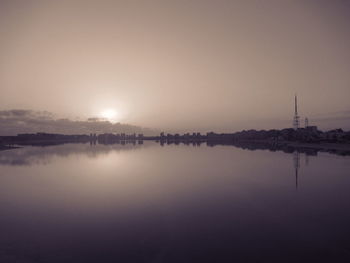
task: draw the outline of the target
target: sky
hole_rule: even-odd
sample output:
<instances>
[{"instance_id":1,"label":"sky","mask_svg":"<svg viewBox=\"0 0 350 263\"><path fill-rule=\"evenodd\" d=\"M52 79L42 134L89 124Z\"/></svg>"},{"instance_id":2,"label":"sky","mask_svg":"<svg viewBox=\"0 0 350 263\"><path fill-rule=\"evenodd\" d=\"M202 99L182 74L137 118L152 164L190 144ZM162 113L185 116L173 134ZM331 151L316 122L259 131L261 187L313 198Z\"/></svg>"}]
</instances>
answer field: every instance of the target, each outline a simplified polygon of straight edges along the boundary
<instances>
[{"instance_id":1,"label":"sky","mask_svg":"<svg viewBox=\"0 0 350 263\"><path fill-rule=\"evenodd\" d=\"M76 121L102 117L104 112L113 112L113 121L170 132L206 131L231 132L247 129L266 129L291 127L294 110L294 96L297 92L301 119L308 117L310 125L317 125L322 129L342 128L350 130L350 1L340 0L325 1L319 0L303 0L229 1L219 0L135 1L77 0L65 1L0 0L0 111L21 110L32 112L51 112L56 119L65 118Z\"/></svg>"}]
</instances>

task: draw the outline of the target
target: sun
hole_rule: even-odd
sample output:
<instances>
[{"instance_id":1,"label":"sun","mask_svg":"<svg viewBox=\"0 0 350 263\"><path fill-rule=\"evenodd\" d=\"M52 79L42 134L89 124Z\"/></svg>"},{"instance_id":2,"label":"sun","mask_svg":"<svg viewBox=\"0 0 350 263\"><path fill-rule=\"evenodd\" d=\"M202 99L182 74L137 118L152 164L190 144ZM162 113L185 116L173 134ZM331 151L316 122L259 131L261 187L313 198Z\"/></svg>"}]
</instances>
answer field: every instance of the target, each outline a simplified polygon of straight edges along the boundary
<instances>
[{"instance_id":1,"label":"sun","mask_svg":"<svg viewBox=\"0 0 350 263\"><path fill-rule=\"evenodd\" d=\"M115 122L117 121L118 113L116 110L112 109L106 109L102 111L101 110L100 116L105 119L111 122Z\"/></svg>"}]
</instances>

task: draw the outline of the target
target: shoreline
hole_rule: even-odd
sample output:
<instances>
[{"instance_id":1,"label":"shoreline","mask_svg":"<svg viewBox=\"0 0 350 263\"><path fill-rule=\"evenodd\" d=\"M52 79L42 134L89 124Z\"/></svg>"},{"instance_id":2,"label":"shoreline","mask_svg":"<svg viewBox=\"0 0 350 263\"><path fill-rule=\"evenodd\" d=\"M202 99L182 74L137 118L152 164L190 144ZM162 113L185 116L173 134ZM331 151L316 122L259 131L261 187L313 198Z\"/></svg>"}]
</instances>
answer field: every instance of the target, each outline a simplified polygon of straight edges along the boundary
<instances>
[{"instance_id":1,"label":"shoreline","mask_svg":"<svg viewBox=\"0 0 350 263\"><path fill-rule=\"evenodd\" d=\"M248 140L235 140L234 143L240 144L240 143L261 144L265 144L271 146L284 147L301 148L305 148L323 150L339 150L350 151L350 143L346 142L347 143L333 142L307 142L289 141L285 141L263 140L252 140L246 139Z\"/></svg>"},{"instance_id":2,"label":"shoreline","mask_svg":"<svg viewBox=\"0 0 350 263\"><path fill-rule=\"evenodd\" d=\"M350 155L350 143L340 143L324 142L312 143L292 141L283 141L261 140L236 140L233 144L234 146L245 149L249 149L254 150L258 149L263 150L278 151L282 151L288 153L292 153L296 151L298 152L305 153L311 155L315 155L319 152L324 152L339 155L346 156Z\"/></svg>"},{"instance_id":3,"label":"shoreline","mask_svg":"<svg viewBox=\"0 0 350 263\"><path fill-rule=\"evenodd\" d=\"M317 143L312 143L294 142L287 142L287 146L303 148L317 149L322 150L335 150L346 151L350 151L350 144L348 143L329 143L325 142Z\"/></svg>"},{"instance_id":4,"label":"shoreline","mask_svg":"<svg viewBox=\"0 0 350 263\"><path fill-rule=\"evenodd\" d=\"M318 143L310 142L287 141L285 140L281 141L269 140L239 139L235 140L213 140L209 139L193 140L180 139L176 140L161 140L158 138L150 138L144 137L141 141L148 141L163 142L172 144L173 143L206 143L210 146L221 145L234 145L232 146L251 145L264 146L268 149L269 148L273 148L277 150L279 148L286 148L305 149L325 151L350 151L350 143L346 142L342 143L338 142L316 142ZM62 140L30 140L19 142L20 141L15 142L16 146L8 145L0 145L0 150L9 150L19 148L22 146L32 145L33 146L46 146L63 144L70 143L89 143L91 140ZM140 141L139 139L135 139L133 140L123 140L107 142L107 144L114 144L119 142L123 142Z\"/></svg>"},{"instance_id":5,"label":"shoreline","mask_svg":"<svg viewBox=\"0 0 350 263\"><path fill-rule=\"evenodd\" d=\"M21 147L16 146L12 146L0 145L0 151L8 150L20 148Z\"/></svg>"}]
</instances>

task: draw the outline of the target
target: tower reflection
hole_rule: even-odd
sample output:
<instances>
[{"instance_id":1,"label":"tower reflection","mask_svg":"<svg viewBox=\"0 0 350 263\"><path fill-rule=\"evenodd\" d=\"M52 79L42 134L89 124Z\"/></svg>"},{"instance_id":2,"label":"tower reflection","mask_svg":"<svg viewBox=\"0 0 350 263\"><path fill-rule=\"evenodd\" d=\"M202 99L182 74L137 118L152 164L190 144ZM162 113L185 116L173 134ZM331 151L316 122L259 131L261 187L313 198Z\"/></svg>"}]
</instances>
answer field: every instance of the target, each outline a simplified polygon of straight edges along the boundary
<instances>
[{"instance_id":1,"label":"tower reflection","mask_svg":"<svg viewBox=\"0 0 350 263\"><path fill-rule=\"evenodd\" d=\"M293 154L293 158L295 173L295 186L297 190L298 188L298 179L300 164L300 153L297 151L296 150Z\"/></svg>"}]
</instances>

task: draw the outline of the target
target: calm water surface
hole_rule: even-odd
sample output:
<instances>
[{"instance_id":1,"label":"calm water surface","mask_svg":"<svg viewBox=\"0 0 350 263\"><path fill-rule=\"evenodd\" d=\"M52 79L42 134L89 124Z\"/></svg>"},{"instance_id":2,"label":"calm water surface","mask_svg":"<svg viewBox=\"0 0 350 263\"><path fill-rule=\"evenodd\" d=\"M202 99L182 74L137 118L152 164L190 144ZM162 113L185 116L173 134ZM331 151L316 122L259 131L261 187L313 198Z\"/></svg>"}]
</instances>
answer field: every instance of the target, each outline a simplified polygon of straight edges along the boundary
<instances>
[{"instance_id":1,"label":"calm water surface","mask_svg":"<svg viewBox=\"0 0 350 263\"><path fill-rule=\"evenodd\" d=\"M272 152L264 150L251 151L229 146L209 146L166 145L162 147L154 142L147 142L141 145L105 145L71 144L42 147L28 147L0 152L0 262L203 262L350 262L350 157L320 153L316 156L294 153Z\"/></svg>"}]
</instances>

